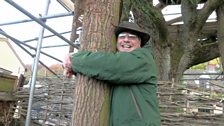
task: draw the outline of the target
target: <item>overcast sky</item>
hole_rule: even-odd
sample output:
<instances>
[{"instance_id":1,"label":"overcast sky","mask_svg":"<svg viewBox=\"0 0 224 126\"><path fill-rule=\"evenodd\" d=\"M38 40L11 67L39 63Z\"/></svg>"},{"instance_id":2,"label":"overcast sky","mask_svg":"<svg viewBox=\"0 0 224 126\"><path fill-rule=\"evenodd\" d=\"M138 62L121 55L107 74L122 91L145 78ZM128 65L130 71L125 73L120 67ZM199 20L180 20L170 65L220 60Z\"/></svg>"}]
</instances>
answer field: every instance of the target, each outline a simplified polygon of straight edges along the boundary
<instances>
[{"instance_id":1,"label":"overcast sky","mask_svg":"<svg viewBox=\"0 0 224 126\"><path fill-rule=\"evenodd\" d=\"M33 21L32 22L20 23L15 24L11 25L0 25L0 28L3 30L8 34L21 41L30 40L28 39L33 39L39 36L40 30L41 29L40 25ZM31 19L25 15L7 2L1 0L0 3L0 24L24 20L27 19ZM14 2L16 3L23 8L36 17L39 17L44 14L44 11L46 7L46 1L48 0L15 0ZM63 17L51 19L48 19L46 24L52 28L57 32L60 33L64 32L71 31L72 17L73 16L67 16ZM64 46L62 47L46 48L42 48L42 51L46 52L58 58L59 59L63 60L65 55L68 53L69 48L68 46ZM60 14L63 14L70 13L65 9L55 0L51 0L48 13L49 16L52 16ZM33 58L31 57L16 45L12 42L10 41L16 51L19 55L22 60L25 64L32 64L33 62ZM51 38L44 39L43 42L42 47L54 45L63 45L68 44L58 37L49 37ZM47 65L59 63L59 62L54 60L50 58L48 58L41 54L40 59L40 60L44 62ZM34 46L32 47L36 47L37 43L37 41L33 41L28 43L27 44ZM52 33L45 29L44 36L48 35L52 35ZM70 34L71 33L67 34L63 34L63 36L69 40ZM34 51L28 48L27 48L30 52L34 53Z\"/></svg>"}]
</instances>

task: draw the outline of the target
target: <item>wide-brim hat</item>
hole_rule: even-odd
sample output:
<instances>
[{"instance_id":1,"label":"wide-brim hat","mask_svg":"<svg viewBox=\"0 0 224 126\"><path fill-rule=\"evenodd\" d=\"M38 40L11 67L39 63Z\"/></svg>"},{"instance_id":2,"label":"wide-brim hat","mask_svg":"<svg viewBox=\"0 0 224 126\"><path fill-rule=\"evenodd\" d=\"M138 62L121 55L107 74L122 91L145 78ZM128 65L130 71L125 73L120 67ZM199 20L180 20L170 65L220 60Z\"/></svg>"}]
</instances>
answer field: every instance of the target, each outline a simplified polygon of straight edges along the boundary
<instances>
[{"instance_id":1,"label":"wide-brim hat","mask_svg":"<svg viewBox=\"0 0 224 126\"><path fill-rule=\"evenodd\" d=\"M137 36L141 38L141 46L143 46L149 41L150 37L150 36L147 32L140 28L137 24L132 22L125 21L121 23L117 26L116 26L115 30L115 34L117 38L118 36L121 32L130 32L137 35Z\"/></svg>"}]
</instances>

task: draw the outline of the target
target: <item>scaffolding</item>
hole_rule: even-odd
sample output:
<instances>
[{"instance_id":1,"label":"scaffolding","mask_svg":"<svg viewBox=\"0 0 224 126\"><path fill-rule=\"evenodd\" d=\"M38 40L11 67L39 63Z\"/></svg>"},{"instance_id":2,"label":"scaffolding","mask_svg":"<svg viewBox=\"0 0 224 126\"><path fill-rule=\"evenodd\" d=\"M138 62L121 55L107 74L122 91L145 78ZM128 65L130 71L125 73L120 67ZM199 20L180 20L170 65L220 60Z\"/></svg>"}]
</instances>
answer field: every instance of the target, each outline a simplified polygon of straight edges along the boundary
<instances>
[{"instance_id":1,"label":"scaffolding","mask_svg":"<svg viewBox=\"0 0 224 126\"><path fill-rule=\"evenodd\" d=\"M73 13L71 9L73 4L71 4L71 1L61 0L56 1L68 12L65 13L53 15L48 15L48 13L51 2L50 0L46 0L44 13L40 15L40 18L36 17L31 13L12 0L5 0L5 2L9 4L20 12L29 17L29 19L0 23L0 27L5 26L16 24L31 22L35 22L41 26L40 30L39 31L39 36L33 39L22 41L7 33L1 28L0 29L0 34L8 38L24 51L28 54L33 58L32 71L33 71L30 79L29 80L30 89L29 96L28 108L27 109L26 124L24 125L29 126L30 124L31 112L32 108L32 104L35 87L37 74L37 67L39 63L42 65L55 75L60 79L63 79L59 76L52 70L42 61L40 59L40 55L42 54L59 62L61 63L63 62L59 59L42 51L41 52L41 48L46 48L64 46L70 46L74 48L78 49L78 45L71 41L62 35L62 34L66 34L71 32L72 31L68 31L60 33L59 33L51 27L47 25L46 21L49 19L65 17L66 16L73 16ZM60 45L55 45L46 47L42 47L43 38L44 39L49 37L53 37L55 36L59 38L64 42L68 44L64 45L66 44ZM37 41L37 46L35 47L32 46L27 43L33 41ZM53 35L44 36L45 29L51 32L52 34ZM24 47L27 47L35 51L35 54L33 54L28 50Z\"/></svg>"}]
</instances>

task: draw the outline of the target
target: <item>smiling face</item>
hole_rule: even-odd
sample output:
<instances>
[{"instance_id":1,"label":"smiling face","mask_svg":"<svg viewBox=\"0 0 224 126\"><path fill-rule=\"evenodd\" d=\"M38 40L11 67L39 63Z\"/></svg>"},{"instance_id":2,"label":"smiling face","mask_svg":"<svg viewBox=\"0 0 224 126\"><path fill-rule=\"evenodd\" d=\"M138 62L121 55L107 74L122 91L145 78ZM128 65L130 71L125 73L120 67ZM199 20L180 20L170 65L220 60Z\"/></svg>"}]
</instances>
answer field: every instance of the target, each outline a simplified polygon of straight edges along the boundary
<instances>
[{"instance_id":1,"label":"smiling face","mask_svg":"<svg viewBox=\"0 0 224 126\"><path fill-rule=\"evenodd\" d=\"M141 39L137 36L133 34L127 32L123 32L119 34L117 38L117 47L118 51L123 52L130 52L136 49L141 47Z\"/></svg>"}]
</instances>

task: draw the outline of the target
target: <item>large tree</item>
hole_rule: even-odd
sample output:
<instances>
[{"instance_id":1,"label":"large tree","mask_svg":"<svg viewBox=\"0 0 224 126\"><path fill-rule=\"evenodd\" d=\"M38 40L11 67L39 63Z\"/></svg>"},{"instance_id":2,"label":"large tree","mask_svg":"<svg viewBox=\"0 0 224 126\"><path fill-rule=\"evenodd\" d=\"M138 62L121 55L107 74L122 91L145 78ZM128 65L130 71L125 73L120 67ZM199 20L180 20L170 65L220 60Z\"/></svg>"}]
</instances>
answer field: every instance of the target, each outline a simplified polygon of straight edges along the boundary
<instances>
[{"instance_id":1,"label":"large tree","mask_svg":"<svg viewBox=\"0 0 224 126\"><path fill-rule=\"evenodd\" d=\"M219 6L217 10L217 21L218 19L217 23L218 21L217 26L217 35L218 37L217 36L218 42L220 53L220 55L222 63L222 68L224 71L224 24L223 26L224 22L224 4L223 4Z\"/></svg>"},{"instance_id":2,"label":"large tree","mask_svg":"<svg viewBox=\"0 0 224 126\"><path fill-rule=\"evenodd\" d=\"M153 6L153 0L122 0L122 6L120 6L120 0L116 0L108 1L110 0L98 1L84 0L81 7L79 6L84 12L83 27L83 31L81 41L81 50L88 50L95 51L99 50L110 51L114 49L112 42L113 27L118 21L120 16L121 16L121 20L129 20L130 11L133 12L135 22L136 22L151 34L150 42L152 46L159 73L158 76L159 80L170 80L174 78L178 81L181 77L184 71L194 65L205 62L218 57L221 55L222 61L224 56L223 47L223 13L224 0L159 0L159 4ZM108 114L108 96L109 90L105 83L79 75L78 74L74 97L75 101L75 105L73 115L73 125L79 126L98 125L106 125L108 122L100 122L103 120L107 120ZM181 16L170 21L165 21L164 15L163 15L161 10L165 7L171 4L181 5ZM215 10L218 15L217 22L213 23L206 22L208 18ZM173 23L182 21L182 24L177 25L173 25ZM204 6L198 10L198 5L200 3ZM118 11L122 7L122 14L120 15ZM218 28L216 27L216 23L218 24ZM209 32L206 30L211 29ZM73 19L77 20L77 17ZM214 26L211 28L208 26Z\"/></svg>"},{"instance_id":3,"label":"large tree","mask_svg":"<svg viewBox=\"0 0 224 126\"><path fill-rule=\"evenodd\" d=\"M215 32L207 32L205 27L208 26L216 26L216 23L212 23L206 22L211 13L219 9L219 15L223 14L222 9L224 2L223 0L158 0L161 2L157 6L153 6L152 0L129 0L131 3L124 8L130 8L134 14L135 21L147 30L151 35L151 43L153 48L156 61L158 66L159 74L159 80L170 80L173 78L175 78L177 82L181 77L184 71L194 65L208 61L215 58L219 57L223 51L217 48L223 48L221 43L218 47L217 36L217 31L219 32L219 36L222 36L223 30L221 29L222 25L218 28L210 27L210 29ZM171 4L179 4L181 7L181 16L177 18L170 21L165 21L164 17L161 11L164 7ZM183 24L176 25L172 25L174 22L182 21ZM219 16L218 20L219 24L223 21L222 16ZM198 5L199 3L204 6L198 10ZM220 41L224 37L219 37Z\"/></svg>"},{"instance_id":4,"label":"large tree","mask_svg":"<svg viewBox=\"0 0 224 126\"><path fill-rule=\"evenodd\" d=\"M73 26L73 32L76 32L77 22L76 22L80 15L83 14L83 22L82 27L83 27L81 40L80 41L81 45L79 50L100 51L98 50L105 51L115 51L115 45L114 26L118 24L119 20L119 12L120 0L94 0L96 1L90 0L75 0L75 8L76 8L74 17ZM77 80L75 85L74 98L74 107L72 121L72 126L107 126L109 118L109 86L104 82L83 76L78 74L76 77ZM71 39L75 38L73 33Z\"/></svg>"}]
</instances>

